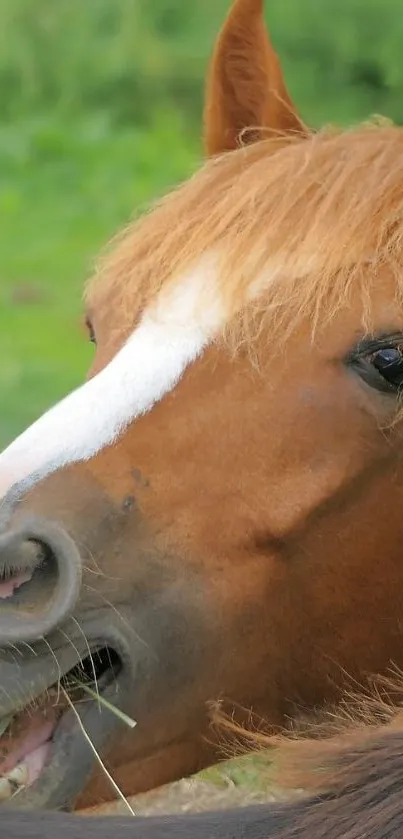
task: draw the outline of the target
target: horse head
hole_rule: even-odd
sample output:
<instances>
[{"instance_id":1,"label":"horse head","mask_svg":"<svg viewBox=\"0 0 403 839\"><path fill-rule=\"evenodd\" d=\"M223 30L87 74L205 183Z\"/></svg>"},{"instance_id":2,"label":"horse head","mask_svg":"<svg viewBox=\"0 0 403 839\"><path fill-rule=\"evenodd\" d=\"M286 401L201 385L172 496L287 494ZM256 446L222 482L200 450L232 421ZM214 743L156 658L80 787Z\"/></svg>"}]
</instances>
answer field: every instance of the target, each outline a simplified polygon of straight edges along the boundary
<instances>
[{"instance_id":1,"label":"horse head","mask_svg":"<svg viewBox=\"0 0 403 839\"><path fill-rule=\"evenodd\" d=\"M219 699L253 710L272 723L331 698L347 678L358 680L401 659L403 465L399 396L403 379L402 241L403 229L403 133L399 128L362 126L350 131L326 130L313 133L303 124L287 92L278 60L265 32L261 0L236 0L217 42L207 84L205 115L206 162L200 170L114 241L86 290L85 305L89 336L97 347L87 381L34 423L0 455L0 684L0 716L14 716L0 769L10 779L17 764L27 783L14 802L21 808L72 806L96 767L88 737L103 756L124 793L129 794L193 772L215 759L218 749L210 727L209 702ZM80 806L114 795L95 773ZM138 724L130 731L102 700L131 716ZM87 688L100 695L90 700Z\"/></svg>"}]
</instances>

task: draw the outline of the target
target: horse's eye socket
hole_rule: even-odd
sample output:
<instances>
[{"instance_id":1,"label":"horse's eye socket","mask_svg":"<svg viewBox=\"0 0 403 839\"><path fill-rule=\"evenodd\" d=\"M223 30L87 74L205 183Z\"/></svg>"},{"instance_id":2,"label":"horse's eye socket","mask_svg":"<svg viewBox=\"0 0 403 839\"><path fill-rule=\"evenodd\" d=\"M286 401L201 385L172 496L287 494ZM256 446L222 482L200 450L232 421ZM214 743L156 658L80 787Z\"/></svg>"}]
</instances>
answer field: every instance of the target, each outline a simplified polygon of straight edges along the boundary
<instances>
[{"instance_id":1,"label":"horse's eye socket","mask_svg":"<svg viewBox=\"0 0 403 839\"><path fill-rule=\"evenodd\" d=\"M368 385L382 392L395 395L403 393L403 341L401 333L395 336L383 336L364 339L352 353L347 357L348 364Z\"/></svg>"},{"instance_id":2,"label":"horse's eye socket","mask_svg":"<svg viewBox=\"0 0 403 839\"><path fill-rule=\"evenodd\" d=\"M381 348L372 353L369 360L378 373L382 376L385 381L395 389L400 389L403 385L403 352L400 346L389 347Z\"/></svg>"}]
</instances>

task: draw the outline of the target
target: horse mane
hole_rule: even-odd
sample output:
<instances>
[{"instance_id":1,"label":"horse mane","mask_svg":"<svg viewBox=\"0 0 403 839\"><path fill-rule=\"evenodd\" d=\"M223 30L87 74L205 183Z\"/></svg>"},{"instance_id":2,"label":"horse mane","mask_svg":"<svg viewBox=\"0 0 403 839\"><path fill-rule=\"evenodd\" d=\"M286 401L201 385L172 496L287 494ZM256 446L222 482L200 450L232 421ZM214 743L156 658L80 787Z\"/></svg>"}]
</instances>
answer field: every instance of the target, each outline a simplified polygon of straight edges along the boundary
<instances>
[{"instance_id":1,"label":"horse mane","mask_svg":"<svg viewBox=\"0 0 403 839\"><path fill-rule=\"evenodd\" d=\"M287 804L289 815L284 828L275 834L275 839L292 839L297 836L318 839L359 839L364 836L379 839L400 835L403 829L403 675L399 670L390 677L376 677L370 681L367 691L347 694L337 706L328 708L316 716L294 722L291 729L266 733L241 727L231 719L222 715L218 706L213 707L213 721L236 737L239 750L274 753L276 783L283 788L299 792L293 807Z\"/></svg>"},{"instance_id":2,"label":"horse mane","mask_svg":"<svg viewBox=\"0 0 403 839\"><path fill-rule=\"evenodd\" d=\"M293 839L297 837L310 839L360 839L364 837L379 839L397 838L402 835L403 823L402 779L403 775L403 722L402 717L398 728L387 728L361 734L342 744L338 743L329 762L329 753L318 746L316 756L321 761L317 764L316 775L310 775L314 780L313 784L307 781L311 794L309 798L296 804L296 818L280 831L276 839Z\"/></svg>"},{"instance_id":3,"label":"horse mane","mask_svg":"<svg viewBox=\"0 0 403 839\"><path fill-rule=\"evenodd\" d=\"M250 343L263 326L274 338L272 344L284 341L302 320L310 322L313 334L318 323L324 324L349 303L352 292L361 294L363 324L369 331L371 316L371 286L379 280L379 271L386 267L393 273L397 301L403 300L402 246L403 240L403 132L397 127L368 124L346 131L328 128L306 137L278 135L208 160L199 172L159 202L120 235L102 257L87 291L88 306L95 296L119 311L120 328L133 328L143 310L155 300L162 289L177 285L204 259L210 259L214 271L207 271L206 294L219 292L224 302L227 327L224 338Z\"/></svg>"}]
</instances>

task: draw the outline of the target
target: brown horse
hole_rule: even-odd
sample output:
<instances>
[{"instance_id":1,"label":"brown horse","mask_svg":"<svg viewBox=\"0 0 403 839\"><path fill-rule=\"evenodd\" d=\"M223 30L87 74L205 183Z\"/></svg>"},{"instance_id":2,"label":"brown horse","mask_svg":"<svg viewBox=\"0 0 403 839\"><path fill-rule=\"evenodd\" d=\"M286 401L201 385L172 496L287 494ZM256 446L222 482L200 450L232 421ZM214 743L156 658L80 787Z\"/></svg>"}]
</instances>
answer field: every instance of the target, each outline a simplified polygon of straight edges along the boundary
<instances>
[{"instance_id":1,"label":"brown horse","mask_svg":"<svg viewBox=\"0 0 403 839\"><path fill-rule=\"evenodd\" d=\"M225 697L275 722L333 697L346 676L357 680L402 660L403 524L403 473L399 394L403 380L403 132L397 128L366 126L349 131L308 132L293 107L263 25L262 0L236 0L218 41L208 82L205 135L209 159L199 172L124 233L103 261L86 294L86 318L96 354L87 382L30 427L0 456L0 566L3 578L0 588L0 716L15 714L8 737L3 738L2 775L19 768L27 783L14 802L22 808L71 806L90 779L96 763L71 707L45 695L51 685L69 690L83 676L92 680L103 697L130 714L139 723L132 732L94 701L75 705L84 727L124 793L130 794L195 771L218 756L209 727L208 702ZM99 774L94 776L76 806L95 804L115 795Z\"/></svg>"}]
</instances>

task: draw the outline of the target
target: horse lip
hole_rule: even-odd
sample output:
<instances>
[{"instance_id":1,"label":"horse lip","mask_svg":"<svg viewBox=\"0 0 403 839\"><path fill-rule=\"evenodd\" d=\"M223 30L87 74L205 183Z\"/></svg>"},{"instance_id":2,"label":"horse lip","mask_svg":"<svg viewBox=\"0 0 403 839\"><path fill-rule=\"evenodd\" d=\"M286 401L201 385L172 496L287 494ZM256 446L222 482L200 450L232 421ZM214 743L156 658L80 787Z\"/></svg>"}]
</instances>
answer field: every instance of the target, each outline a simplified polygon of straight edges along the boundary
<instances>
[{"instance_id":1,"label":"horse lip","mask_svg":"<svg viewBox=\"0 0 403 839\"><path fill-rule=\"evenodd\" d=\"M69 808L81 792L94 768L95 756L84 736L72 710L67 710L62 716L55 730L50 757L37 781L13 799L2 806L12 807L23 810L52 809ZM121 660L122 668L114 682L100 692L113 705L118 708L125 704L129 698L132 676L127 653L127 646L119 635L112 628L110 633L106 632L97 637L87 638L91 652L106 646L113 648ZM102 750L120 723L118 717L111 712L99 707L95 700L89 702L80 712L81 722L94 745L97 751ZM62 655L62 665L53 683L46 678L46 687L35 690L36 697L79 662L82 653L83 658L89 654L88 646L74 651L68 644L58 649L58 657ZM36 670L43 672L43 658ZM20 696L17 708L23 707ZM30 691L29 700L34 696ZM17 709L15 703L11 710Z\"/></svg>"},{"instance_id":2,"label":"horse lip","mask_svg":"<svg viewBox=\"0 0 403 839\"><path fill-rule=\"evenodd\" d=\"M0 654L0 681L1 685L0 718L23 708L29 703L36 699L77 664L82 654L83 659L88 653L88 649L83 643L81 648L76 645L76 649L66 642L65 644L56 648L49 648L40 656L39 645L30 647L19 647L17 653L13 650L2 650ZM20 688L26 685L26 692Z\"/></svg>"},{"instance_id":3,"label":"horse lip","mask_svg":"<svg viewBox=\"0 0 403 839\"><path fill-rule=\"evenodd\" d=\"M38 697L65 675L92 652L101 647L109 646L117 652L128 675L131 670L131 658L128 652L128 645L117 616L106 609L96 616L80 616L80 620L75 622L80 626L80 633L68 632L68 624L44 640L31 645L19 644L17 648L0 647L0 718L23 708Z\"/></svg>"},{"instance_id":4,"label":"horse lip","mask_svg":"<svg viewBox=\"0 0 403 839\"><path fill-rule=\"evenodd\" d=\"M96 759L92 750L84 736L72 710L67 710L56 729L50 757L37 781L6 805L25 811L71 809L77 796L81 793L93 771ZM98 753L102 750L120 724L118 718L110 712L97 706L96 700L92 700L84 711L80 711L81 723ZM117 690L114 691L102 691L102 695L107 697L109 701L117 707L120 703L117 699ZM119 700L127 698L128 692L124 690L119 690ZM116 681L120 684L119 676Z\"/></svg>"}]
</instances>

